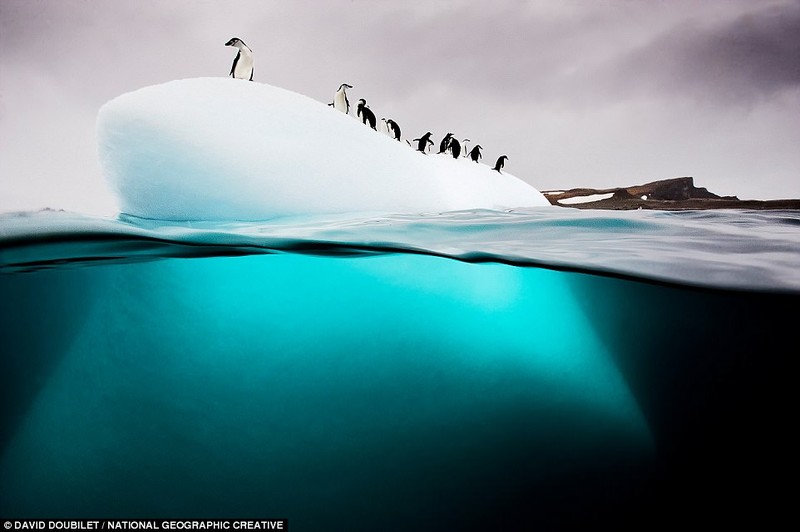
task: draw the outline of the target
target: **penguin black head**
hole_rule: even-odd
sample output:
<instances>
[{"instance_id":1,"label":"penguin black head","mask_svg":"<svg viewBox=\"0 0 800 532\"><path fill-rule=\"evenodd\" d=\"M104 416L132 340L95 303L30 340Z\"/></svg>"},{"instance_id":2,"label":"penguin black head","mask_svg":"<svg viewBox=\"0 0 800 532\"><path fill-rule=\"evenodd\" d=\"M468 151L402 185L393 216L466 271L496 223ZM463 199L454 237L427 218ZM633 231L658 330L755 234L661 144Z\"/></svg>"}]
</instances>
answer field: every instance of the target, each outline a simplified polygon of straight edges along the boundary
<instances>
[{"instance_id":1,"label":"penguin black head","mask_svg":"<svg viewBox=\"0 0 800 532\"><path fill-rule=\"evenodd\" d=\"M341 89L346 88L352 89L354 87L346 83L344 83L340 85L339 90L343 90Z\"/></svg>"},{"instance_id":2,"label":"penguin black head","mask_svg":"<svg viewBox=\"0 0 800 532\"><path fill-rule=\"evenodd\" d=\"M240 44L244 45L244 42L240 39L236 37L232 37L225 45L226 46L235 46L238 44Z\"/></svg>"}]
</instances>

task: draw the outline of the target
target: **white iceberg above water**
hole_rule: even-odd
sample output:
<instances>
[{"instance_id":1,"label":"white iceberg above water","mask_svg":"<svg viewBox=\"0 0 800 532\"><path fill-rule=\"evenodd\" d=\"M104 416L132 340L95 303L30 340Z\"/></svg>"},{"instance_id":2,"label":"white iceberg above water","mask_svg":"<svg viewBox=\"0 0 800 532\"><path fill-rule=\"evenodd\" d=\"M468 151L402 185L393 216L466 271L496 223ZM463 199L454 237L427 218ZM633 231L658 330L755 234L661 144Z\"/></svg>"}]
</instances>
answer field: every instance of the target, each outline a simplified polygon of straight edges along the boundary
<instances>
[{"instance_id":1,"label":"white iceberg above water","mask_svg":"<svg viewBox=\"0 0 800 532\"><path fill-rule=\"evenodd\" d=\"M174 81L124 94L105 104L99 111L97 124L99 157L105 176L118 198L121 211L134 216L170 220L262 220L281 216L359 212L413 213L477 209L500 209L551 205L539 191L505 171L501 174L485 165L441 155L424 155L338 111L308 97L269 85L228 78L199 78Z\"/></svg>"}]
</instances>

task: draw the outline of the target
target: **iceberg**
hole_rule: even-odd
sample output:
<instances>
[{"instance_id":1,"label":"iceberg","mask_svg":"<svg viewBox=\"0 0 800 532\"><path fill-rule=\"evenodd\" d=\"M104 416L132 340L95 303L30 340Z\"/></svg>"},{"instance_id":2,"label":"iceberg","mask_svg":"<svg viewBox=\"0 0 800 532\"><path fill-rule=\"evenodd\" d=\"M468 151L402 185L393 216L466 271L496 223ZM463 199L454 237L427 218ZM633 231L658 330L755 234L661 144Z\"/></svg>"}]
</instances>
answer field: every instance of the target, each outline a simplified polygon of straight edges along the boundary
<instances>
[{"instance_id":1,"label":"iceberg","mask_svg":"<svg viewBox=\"0 0 800 532\"><path fill-rule=\"evenodd\" d=\"M265 84L229 78L190 78L147 87L117 97L100 108L97 121L98 153L105 177L118 198L121 212L139 217L169 220L262 220L285 216L364 212L407 213L545 206L551 205L539 191L508 172L498 173L485 165L441 155L423 154L324 104L300 94Z\"/></svg>"}]
</instances>

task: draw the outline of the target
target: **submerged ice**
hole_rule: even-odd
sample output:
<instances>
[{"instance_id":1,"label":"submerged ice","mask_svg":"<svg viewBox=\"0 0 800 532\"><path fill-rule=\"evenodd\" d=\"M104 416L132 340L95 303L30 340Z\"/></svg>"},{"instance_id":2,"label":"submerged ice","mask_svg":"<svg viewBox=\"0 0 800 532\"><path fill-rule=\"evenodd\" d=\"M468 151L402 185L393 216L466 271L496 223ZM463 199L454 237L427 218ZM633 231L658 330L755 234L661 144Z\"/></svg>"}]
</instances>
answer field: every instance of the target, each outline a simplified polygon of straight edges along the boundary
<instances>
[{"instance_id":1,"label":"submerged ice","mask_svg":"<svg viewBox=\"0 0 800 532\"><path fill-rule=\"evenodd\" d=\"M68 296L85 279L85 270L44 281L81 306L81 318L57 354L47 353L49 371L39 377L40 387L4 452L0 470L0 510L6 515L125 515L216 516L273 513L313 525L348 515L365 529L386 529L379 524L395 508L435 516L440 504L462 506L477 498L502 506L517 484L544 478L574 463L589 463L599 451L612 461L621 448L639 459L652 453L649 431L633 396L561 273L499 265L472 265L441 258L403 255L348 260L291 255L158 261L103 267L87 288L93 298ZM24 293L25 280L8 294Z\"/></svg>"},{"instance_id":2,"label":"submerged ice","mask_svg":"<svg viewBox=\"0 0 800 532\"><path fill-rule=\"evenodd\" d=\"M228 78L201 78L179 80L138 90L118 97L101 107L97 122L99 154L104 173L119 199L122 212L140 217L179 220L261 220L280 216L353 212L434 212L478 208L497 209L550 205L541 193L518 178L466 160L418 153L403 143L369 129L353 118L308 97L269 85Z\"/></svg>"}]
</instances>

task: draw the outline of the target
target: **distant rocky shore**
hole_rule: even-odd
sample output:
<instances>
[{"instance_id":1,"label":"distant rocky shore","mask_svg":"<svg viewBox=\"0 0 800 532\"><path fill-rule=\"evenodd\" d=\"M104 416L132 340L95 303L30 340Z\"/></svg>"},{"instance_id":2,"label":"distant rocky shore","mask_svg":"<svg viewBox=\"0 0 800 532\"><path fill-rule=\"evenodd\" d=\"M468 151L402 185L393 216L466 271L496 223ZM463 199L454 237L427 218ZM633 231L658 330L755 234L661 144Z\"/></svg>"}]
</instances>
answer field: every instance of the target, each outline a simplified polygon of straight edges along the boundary
<instances>
[{"instance_id":1,"label":"distant rocky shore","mask_svg":"<svg viewBox=\"0 0 800 532\"><path fill-rule=\"evenodd\" d=\"M567 190L556 190L542 191L545 196L553 205L586 209L605 209L618 210L643 209L671 210L708 209L800 209L800 199L762 200L742 200L734 196L719 196L702 187L694 187L693 177L681 177L651 182L643 185L604 189L578 188Z\"/></svg>"}]
</instances>

